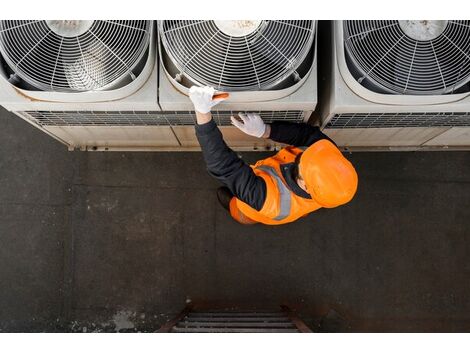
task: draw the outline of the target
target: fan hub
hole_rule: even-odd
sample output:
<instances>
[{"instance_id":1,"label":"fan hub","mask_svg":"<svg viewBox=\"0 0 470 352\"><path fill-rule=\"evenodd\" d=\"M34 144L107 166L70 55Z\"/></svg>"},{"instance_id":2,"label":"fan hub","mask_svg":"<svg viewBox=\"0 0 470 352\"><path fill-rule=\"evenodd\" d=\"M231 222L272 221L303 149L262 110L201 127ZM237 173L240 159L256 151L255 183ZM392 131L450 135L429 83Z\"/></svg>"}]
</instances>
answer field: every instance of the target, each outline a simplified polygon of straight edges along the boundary
<instances>
[{"instance_id":1,"label":"fan hub","mask_svg":"<svg viewBox=\"0 0 470 352\"><path fill-rule=\"evenodd\" d=\"M218 21L214 21L214 23L219 30L225 34L229 36L236 37L242 37L247 36L256 31L263 21L260 20L222 20Z\"/></svg>"},{"instance_id":2,"label":"fan hub","mask_svg":"<svg viewBox=\"0 0 470 352\"><path fill-rule=\"evenodd\" d=\"M86 32L90 29L94 22L93 20L45 20L47 25L53 32L62 37L78 37Z\"/></svg>"},{"instance_id":3,"label":"fan hub","mask_svg":"<svg viewBox=\"0 0 470 352\"><path fill-rule=\"evenodd\" d=\"M428 41L433 40L440 36L444 31L447 26L448 20L399 20L399 26L407 36L415 40L422 41Z\"/></svg>"}]
</instances>

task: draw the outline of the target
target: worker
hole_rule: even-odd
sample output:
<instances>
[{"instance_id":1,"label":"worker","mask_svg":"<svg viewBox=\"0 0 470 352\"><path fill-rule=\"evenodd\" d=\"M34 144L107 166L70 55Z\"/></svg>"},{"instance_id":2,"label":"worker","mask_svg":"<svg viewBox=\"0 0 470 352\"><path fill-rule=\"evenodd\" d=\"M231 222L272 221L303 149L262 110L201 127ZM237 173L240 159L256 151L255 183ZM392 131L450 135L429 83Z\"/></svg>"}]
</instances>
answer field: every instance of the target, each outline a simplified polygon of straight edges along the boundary
<instances>
[{"instance_id":1,"label":"worker","mask_svg":"<svg viewBox=\"0 0 470 352\"><path fill-rule=\"evenodd\" d=\"M214 106L227 98L216 98L214 87L193 87L188 92L195 109L197 122L195 129L209 173L226 186L217 189L217 197L222 206L229 211L232 217L241 224L256 224L279 225L292 222L320 208L333 208L349 202L353 197L357 189L358 177L353 166L342 154L333 141L316 127L303 123L274 122L267 125L257 113L239 113L239 119L232 115L231 120L233 125L248 135L260 138L268 138L277 142L289 145L273 156L259 161L254 165L249 166L238 157L226 144L221 133L211 115L211 110Z\"/></svg>"}]
</instances>

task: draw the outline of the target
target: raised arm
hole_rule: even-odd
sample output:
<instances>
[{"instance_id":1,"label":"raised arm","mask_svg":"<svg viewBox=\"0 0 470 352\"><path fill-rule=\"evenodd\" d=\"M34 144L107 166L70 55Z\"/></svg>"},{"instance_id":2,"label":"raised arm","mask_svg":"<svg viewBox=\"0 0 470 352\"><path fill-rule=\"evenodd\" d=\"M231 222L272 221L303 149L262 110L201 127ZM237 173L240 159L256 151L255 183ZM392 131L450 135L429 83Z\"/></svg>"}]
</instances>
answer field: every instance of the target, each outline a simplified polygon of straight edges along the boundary
<instances>
[{"instance_id":1,"label":"raised arm","mask_svg":"<svg viewBox=\"0 0 470 352\"><path fill-rule=\"evenodd\" d=\"M255 175L251 167L238 157L238 155L229 148L223 139L222 134L213 120L210 109L220 101L225 99L212 100L214 89L209 87L199 88L193 87L190 91L190 97L195 106L197 122L195 128L197 137L201 147L208 171L215 178L228 187L235 196L255 209L260 210L264 203L266 195L266 186L263 179Z\"/></svg>"}]
</instances>

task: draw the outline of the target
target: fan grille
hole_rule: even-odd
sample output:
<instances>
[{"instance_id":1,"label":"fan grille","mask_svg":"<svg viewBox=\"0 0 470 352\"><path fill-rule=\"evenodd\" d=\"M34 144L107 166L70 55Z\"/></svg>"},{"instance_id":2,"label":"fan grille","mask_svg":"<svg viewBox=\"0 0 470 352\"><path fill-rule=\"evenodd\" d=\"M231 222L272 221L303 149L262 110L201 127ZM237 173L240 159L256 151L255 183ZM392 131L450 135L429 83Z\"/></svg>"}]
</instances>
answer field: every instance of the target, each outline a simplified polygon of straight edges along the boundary
<instances>
[{"instance_id":1,"label":"fan grille","mask_svg":"<svg viewBox=\"0 0 470 352\"><path fill-rule=\"evenodd\" d=\"M413 113L349 113L335 114L325 128L343 129L358 128L385 128L408 127L470 127L470 113L466 112L461 113L449 112L417 112Z\"/></svg>"},{"instance_id":2,"label":"fan grille","mask_svg":"<svg viewBox=\"0 0 470 352\"><path fill-rule=\"evenodd\" d=\"M358 71L357 78L360 83L369 83L382 92L397 94L420 95L435 95L452 93L470 81L470 21L344 21L344 42L346 52L354 67ZM413 22L411 30L405 31L403 23L398 22Z\"/></svg>"},{"instance_id":3,"label":"fan grille","mask_svg":"<svg viewBox=\"0 0 470 352\"><path fill-rule=\"evenodd\" d=\"M5 20L0 22L0 51L8 65L18 76L31 85L38 89L48 91L85 91L106 89L125 78L135 79L133 70L143 57L149 45L151 21L106 21L102 20L88 21L57 21Z\"/></svg>"},{"instance_id":4,"label":"fan grille","mask_svg":"<svg viewBox=\"0 0 470 352\"><path fill-rule=\"evenodd\" d=\"M168 55L179 71L187 76L197 84L213 86L217 89L226 91L243 90L264 90L272 88L294 73L297 68L302 64L310 50L314 39L315 29L315 21L303 21L299 20L285 21L227 21L231 22L241 22L240 27L245 22L255 22L248 30L233 31L232 35L222 29L220 24L212 21L179 20L181 21L162 21L159 26L163 45Z\"/></svg>"},{"instance_id":5,"label":"fan grille","mask_svg":"<svg viewBox=\"0 0 470 352\"><path fill-rule=\"evenodd\" d=\"M26 111L18 113L23 117L33 121L39 125L44 126L189 126L196 124L196 116L194 111L167 111L163 112L153 111ZM281 111L256 111L266 123L280 120L300 123L304 121L306 117L306 112L298 110L285 110ZM214 120L219 126L231 126L230 116L237 115L238 111L222 111L214 110L212 113Z\"/></svg>"}]
</instances>

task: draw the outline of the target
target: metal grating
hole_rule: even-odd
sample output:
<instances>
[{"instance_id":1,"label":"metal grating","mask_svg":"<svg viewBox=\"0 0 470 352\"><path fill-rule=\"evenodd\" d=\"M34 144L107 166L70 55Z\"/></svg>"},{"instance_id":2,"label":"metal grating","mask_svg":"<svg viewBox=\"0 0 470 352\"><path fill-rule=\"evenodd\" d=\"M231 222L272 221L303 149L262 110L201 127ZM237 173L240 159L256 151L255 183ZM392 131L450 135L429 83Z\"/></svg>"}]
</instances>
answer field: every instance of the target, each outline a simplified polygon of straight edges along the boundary
<instances>
[{"instance_id":1,"label":"metal grating","mask_svg":"<svg viewBox=\"0 0 470 352\"><path fill-rule=\"evenodd\" d=\"M264 90L271 89L295 73L298 67L303 63L311 49L315 34L315 21L292 20L288 21L267 20L245 21L213 21L209 20L171 21L167 20L160 23L160 33L163 45L168 55L179 71L198 84L212 86L219 90L229 91L238 90Z\"/></svg>"},{"instance_id":2,"label":"metal grating","mask_svg":"<svg viewBox=\"0 0 470 352\"><path fill-rule=\"evenodd\" d=\"M299 333L300 331L285 312L265 313L239 312L190 312L173 327L169 332L176 333L232 333L236 332L245 333Z\"/></svg>"},{"instance_id":3,"label":"metal grating","mask_svg":"<svg viewBox=\"0 0 470 352\"><path fill-rule=\"evenodd\" d=\"M439 127L470 126L470 112L457 113L453 112L427 113L421 113L353 113L335 114L325 128L381 128L404 127Z\"/></svg>"},{"instance_id":4,"label":"metal grating","mask_svg":"<svg viewBox=\"0 0 470 352\"><path fill-rule=\"evenodd\" d=\"M194 111L169 111L165 112L151 111L123 111L119 112L113 111L25 111L18 113L23 117L33 121L42 126L175 126L194 125L196 121L196 117ZM268 123L278 120L296 122L303 122L305 115L304 111L294 110L287 110L285 111L254 111L260 115L264 121ZM231 125L230 116L237 114L240 111L213 111L212 115L214 119L219 126L227 126Z\"/></svg>"},{"instance_id":5,"label":"metal grating","mask_svg":"<svg viewBox=\"0 0 470 352\"><path fill-rule=\"evenodd\" d=\"M347 56L352 62L353 73L361 84L370 83L377 91L394 94L425 95L450 94L470 82L470 21L453 21L431 20L411 21L407 20L397 21L344 21L344 43Z\"/></svg>"},{"instance_id":6,"label":"metal grating","mask_svg":"<svg viewBox=\"0 0 470 352\"><path fill-rule=\"evenodd\" d=\"M178 316L164 324L157 332L162 333L268 333L312 333L312 331L288 306L281 306L282 311L240 311L231 309L219 310L213 310L193 311L191 307L186 307Z\"/></svg>"}]
</instances>

